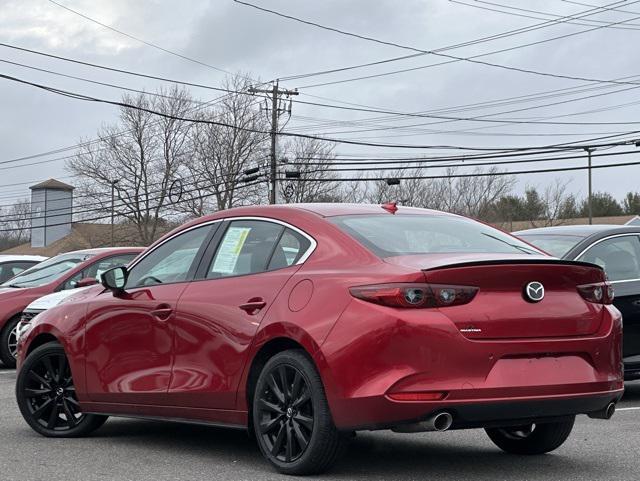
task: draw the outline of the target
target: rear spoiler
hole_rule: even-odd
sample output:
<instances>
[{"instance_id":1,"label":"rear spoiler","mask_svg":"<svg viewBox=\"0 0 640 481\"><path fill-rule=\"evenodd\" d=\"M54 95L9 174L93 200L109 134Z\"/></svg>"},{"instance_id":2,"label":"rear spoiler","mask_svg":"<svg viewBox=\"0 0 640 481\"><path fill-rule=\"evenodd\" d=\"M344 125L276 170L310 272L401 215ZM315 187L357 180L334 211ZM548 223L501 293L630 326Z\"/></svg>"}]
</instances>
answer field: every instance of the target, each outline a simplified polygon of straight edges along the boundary
<instances>
[{"instance_id":1,"label":"rear spoiler","mask_svg":"<svg viewBox=\"0 0 640 481\"><path fill-rule=\"evenodd\" d=\"M536 258L532 259L507 259L489 260L467 261L438 266L432 268L422 269L423 272L452 268L494 265L542 265L546 264L563 265L570 265L583 267L596 268L602 271L605 271L602 267L596 264L582 261L578 261L557 259L551 259Z\"/></svg>"}]
</instances>

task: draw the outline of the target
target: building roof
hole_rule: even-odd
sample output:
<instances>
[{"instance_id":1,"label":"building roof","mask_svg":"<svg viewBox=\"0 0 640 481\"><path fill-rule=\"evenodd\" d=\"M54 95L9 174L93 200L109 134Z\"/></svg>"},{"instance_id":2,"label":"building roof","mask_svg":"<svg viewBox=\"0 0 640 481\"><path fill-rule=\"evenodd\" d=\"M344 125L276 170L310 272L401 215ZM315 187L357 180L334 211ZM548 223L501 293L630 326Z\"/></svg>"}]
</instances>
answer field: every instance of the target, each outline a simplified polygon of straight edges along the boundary
<instances>
[{"instance_id":1,"label":"building roof","mask_svg":"<svg viewBox=\"0 0 640 481\"><path fill-rule=\"evenodd\" d=\"M21 244L1 252L0 254L43 255L41 256L51 257L65 252L110 246L111 242L111 226L108 224L84 223L72 223L71 233L47 246L43 247L32 247L30 243ZM116 235L115 239L115 243L121 245L130 245L136 243L136 236L132 229L126 226L118 225L115 231Z\"/></svg>"},{"instance_id":2,"label":"building roof","mask_svg":"<svg viewBox=\"0 0 640 481\"><path fill-rule=\"evenodd\" d=\"M29 187L31 190L42 189L46 189L61 190L70 191L74 190L74 187L70 185L52 178Z\"/></svg>"}]
</instances>

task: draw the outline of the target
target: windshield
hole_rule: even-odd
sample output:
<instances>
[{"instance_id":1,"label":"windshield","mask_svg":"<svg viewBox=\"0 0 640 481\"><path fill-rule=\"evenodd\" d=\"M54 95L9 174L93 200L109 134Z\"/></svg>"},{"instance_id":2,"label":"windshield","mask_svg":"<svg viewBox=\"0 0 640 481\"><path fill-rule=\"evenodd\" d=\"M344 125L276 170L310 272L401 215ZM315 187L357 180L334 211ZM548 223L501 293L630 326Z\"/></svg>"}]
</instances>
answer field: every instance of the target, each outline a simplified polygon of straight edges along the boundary
<instances>
[{"instance_id":1,"label":"windshield","mask_svg":"<svg viewBox=\"0 0 640 481\"><path fill-rule=\"evenodd\" d=\"M584 237L573 235L560 235L525 234L517 236L548 253L559 258L563 257L567 252L584 239Z\"/></svg>"},{"instance_id":2,"label":"windshield","mask_svg":"<svg viewBox=\"0 0 640 481\"><path fill-rule=\"evenodd\" d=\"M379 256L386 257L405 255L437 253L516 253L541 254L538 251L517 239L489 226L463 217L423 215L355 215L335 217L331 220L345 231Z\"/></svg>"},{"instance_id":3,"label":"windshield","mask_svg":"<svg viewBox=\"0 0 640 481\"><path fill-rule=\"evenodd\" d=\"M56 280L79 264L92 257L92 254L82 253L69 253L56 256L33 267L23 272L2 285L4 287L8 287L23 288L40 286Z\"/></svg>"}]
</instances>

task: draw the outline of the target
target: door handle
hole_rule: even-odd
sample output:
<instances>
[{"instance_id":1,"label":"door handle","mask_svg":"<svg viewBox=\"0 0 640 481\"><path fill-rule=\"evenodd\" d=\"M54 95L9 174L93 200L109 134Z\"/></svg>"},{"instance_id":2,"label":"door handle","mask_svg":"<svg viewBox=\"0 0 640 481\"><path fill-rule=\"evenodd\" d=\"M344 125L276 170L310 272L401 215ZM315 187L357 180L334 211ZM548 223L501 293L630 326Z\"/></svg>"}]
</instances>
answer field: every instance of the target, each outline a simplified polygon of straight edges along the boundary
<instances>
[{"instance_id":1,"label":"door handle","mask_svg":"<svg viewBox=\"0 0 640 481\"><path fill-rule=\"evenodd\" d=\"M254 315L258 313L262 309L266 306L266 302L261 298L252 298L246 303L240 305L239 308L246 312L250 315Z\"/></svg>"},{"instance_id":2,"label":"door handle","mask_svg":"<svg viewBox=\"0 0 640 481\"><path fill-rule=\"evenodd\" d=\"M173 312L173 308L167 304L160 304L157 308L151 311L150 313L156 320L161 321L166 321L170 317Z\"/></svg>"}]
</instances>

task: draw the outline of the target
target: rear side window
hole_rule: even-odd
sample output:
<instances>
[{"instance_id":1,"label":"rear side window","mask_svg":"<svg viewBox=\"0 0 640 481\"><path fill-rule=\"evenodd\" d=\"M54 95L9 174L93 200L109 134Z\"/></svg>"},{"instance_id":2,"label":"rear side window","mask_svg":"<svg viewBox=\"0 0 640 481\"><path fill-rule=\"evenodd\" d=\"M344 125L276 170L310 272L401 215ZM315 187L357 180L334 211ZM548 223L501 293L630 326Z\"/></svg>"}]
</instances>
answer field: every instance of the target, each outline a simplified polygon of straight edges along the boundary
<instances>
[{"instance_id":1,"label":"rear side window","mask_svg":"<svg viewBox=\"0 0 640 481\"><path fill-rule=\"evenodd\" d=\"M337 217L330 219L342 229L380 257L437 253L514 253L541 254L536 250L527 244L492 227L463 217L427 215L382 215L357 215Z\"/></svg>"},{"instance_id":2,"label":"rear side window","mask_svg":"<svg viewBox=\"0 0 640 481\"><path fill-rule=\"evenodd\" d=\"M283 233L274 251L268 266L268 270L270 270L288 267L297 263L310 247L310 242L307 238L296 232L287 228Z\"/></svg>"},{"instance_id":3,"label":"rear side window","mask_svg":"<svg viewBox=\"0 0 640 481\"><path fill-rule=\"evenodd\" d=\"M280 239L284 231L284 227L272 222L248 220L238 220L230 223L218 246L214 257L207 273L207 278L217 278L258 273L267 270L270 260L275 249L279 244Z\"/></svg>"},{"instance_id":4,"label":"rear side window","mask_svg":"<svg viewBox=\"0 0 640 481\"><path fill-rule=\"evenodd\" d=\"M588 249L578 260L594 263L602 267L611 281L631 280L640 279L640 237L635 235L624 235L626 236L613 237L597 243Z\"/></svg>"}]
</instances>

